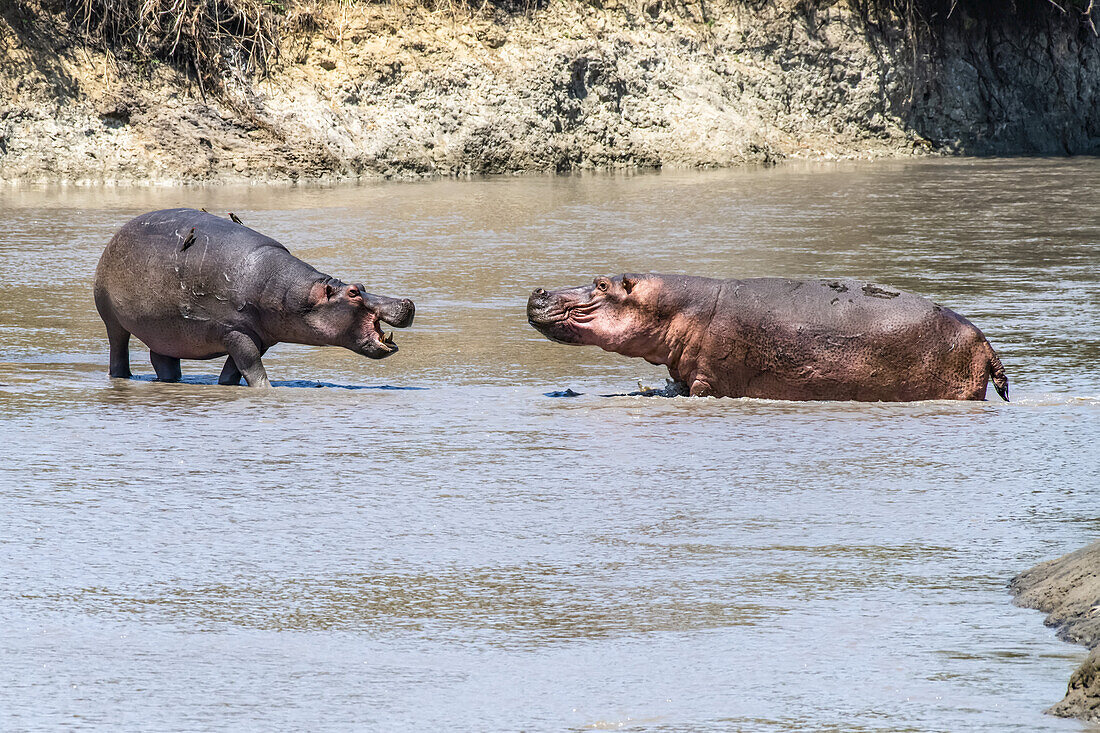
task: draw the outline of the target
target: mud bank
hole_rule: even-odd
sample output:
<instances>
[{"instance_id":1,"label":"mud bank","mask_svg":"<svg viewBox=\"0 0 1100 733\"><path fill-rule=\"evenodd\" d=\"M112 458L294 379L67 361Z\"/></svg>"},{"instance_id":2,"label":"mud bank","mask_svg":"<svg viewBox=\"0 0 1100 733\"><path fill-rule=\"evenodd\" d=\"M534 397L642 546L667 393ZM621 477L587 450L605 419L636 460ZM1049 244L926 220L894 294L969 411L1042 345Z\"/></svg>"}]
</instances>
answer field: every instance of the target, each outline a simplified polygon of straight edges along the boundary
<instances>
[{"instance_id":1,"label":"mud bank","mask_svg":"<svg viewBox=\"0 0 1100 733\"><path fill-rule=\"evenodd\" d=\"M1100 40L1077 15L1046 12L1027 18L1000 10L972 14L962 4L947 17L918 28L891 14L870 15L858 5L634 0L562 0L525 12L430 10L418 6L318 3L281 25L280 51L261 78L226 63L219 94L200 87L191 67L138 58L82 42L70 16L25 1L3 4L0 16L0 181L152 182L341 179L647 167L725 166L800 158L864 158L934 154L1100 153Z\"/></svg>"},{"instance_id":2,"label":"mud bank","mask_svg":"<svg viewBox=\"0 0 1100 733\"><path fill-rule=\"evenodd\" d=\"M1018 605L1047 612L1046 624L1055 628L1059 638L1089 647L1092 651L1081 666L1071 676L1065 698L1047 711L1053 715L1078 718L1100 723L1100 541L1055 560L1044 562L1014 578L1010 584Z\"/></svg>"}]
</instances>

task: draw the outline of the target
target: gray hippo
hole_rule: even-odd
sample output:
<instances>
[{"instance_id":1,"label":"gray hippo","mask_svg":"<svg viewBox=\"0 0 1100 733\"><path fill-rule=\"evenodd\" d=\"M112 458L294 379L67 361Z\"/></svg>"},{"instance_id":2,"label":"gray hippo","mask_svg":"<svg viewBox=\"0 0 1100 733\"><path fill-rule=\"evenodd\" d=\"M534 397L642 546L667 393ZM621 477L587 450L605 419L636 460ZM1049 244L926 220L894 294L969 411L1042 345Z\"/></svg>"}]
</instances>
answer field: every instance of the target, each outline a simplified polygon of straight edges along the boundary
<instances>
[{"instance_id":1,"label":"gray hippo","mask_svg":"<svg viewBox=\"0 0 1100 733\"><path fill-rule=\"evenodd\" d=\"M615 278L599 277L590 285L547 292L539 287L528 299L528 322L550 339L567 344L590 345L668 367L671 377L692 396L745 397L791 400L905 401L938 399L983 400L990 376L999 395L1008 401L1008 381L1001 363L982 332L959 314L918 296L852 280L807 281L772 278L729 280L674 275L626 274Z\"/></svg>"},{"instance_id":2,"label":"gray hippo","mask_svg":"<svg viewBox=\"0 0 1100 733\"><path fill-rule=\"evenodd\" d=\"M107 245L95 272L94 304L105 324L110 346L110 376L130 378L128 339L134 334L149 347L156 375L163 381L180 380L180 359L209 359L229 355L219 377L219 384L239 384L242 375L250 386L271 386L260 357L277 342L340 346L377 360L398 351L390 335L384 335L379 323L405 328L413 322L414 305L409 299L395 299L368 294L361 285L349 285L322 273L292 255L282 244L239 223L193 209L173 209L146 213L125 224Z\"/></svg>"}]
</instances>

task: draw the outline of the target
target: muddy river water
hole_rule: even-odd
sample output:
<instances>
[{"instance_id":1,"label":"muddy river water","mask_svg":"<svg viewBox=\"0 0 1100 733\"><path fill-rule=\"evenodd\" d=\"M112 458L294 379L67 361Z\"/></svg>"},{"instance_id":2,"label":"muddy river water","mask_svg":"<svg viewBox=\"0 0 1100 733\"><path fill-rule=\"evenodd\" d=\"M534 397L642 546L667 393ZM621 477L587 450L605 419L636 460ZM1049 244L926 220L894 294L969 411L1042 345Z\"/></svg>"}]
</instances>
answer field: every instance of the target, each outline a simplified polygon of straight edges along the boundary
<instances>
[{"instance_id":1,"label":"muddy river water","mask_svg":"<svg viewBox=\"0 0 1100 733\"><path fill-rule=\"evenodd\" d=\"M1012 606L1005 582L1036 561L1078 548L1100 532L1100 161L1071 159L905 162L616 176L530 177L318 188L0 189L0 728L30 731L74 727L265 730L1081 730L1081 724L1044 717L1085 652L1056 639L1037 613ZM662 369L600 351L549 343L527 325L523 309L531 288L578 284L627 270L728 276L857 277L922 293L968 316L988 334L1010 374L1013 401L903 404L812 403L608 396L665 381ZM264 358L275 391L214 386L220 362L184 362L184 384L157 384L141 344L132 344L135 381L108 380L106 340L89 293L96 260L113 230L142 211L183 205L234 212L327 273L418 304L414 327L395 333L401 352L379 363L339 350L280 344Z\"/></svg>"}]
</instances>

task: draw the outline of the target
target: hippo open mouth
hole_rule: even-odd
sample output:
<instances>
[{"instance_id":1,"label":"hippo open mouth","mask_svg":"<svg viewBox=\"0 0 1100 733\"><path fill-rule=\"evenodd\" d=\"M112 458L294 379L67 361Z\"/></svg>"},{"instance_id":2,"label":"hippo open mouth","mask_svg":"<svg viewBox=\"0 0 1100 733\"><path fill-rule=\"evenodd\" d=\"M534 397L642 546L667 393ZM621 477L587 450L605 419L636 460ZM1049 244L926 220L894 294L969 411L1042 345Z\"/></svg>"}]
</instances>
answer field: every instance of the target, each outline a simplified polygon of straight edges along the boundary
<instances>
[{"instance_id":1,"label":"hippo open mouth","mask_svg":"<svg viewBox=\"0 0 1100 733\"><path fill-rule=\"evenodd\" d=\"M390 298L373 295L364 291L361 285L357 285L353 287L359 294L368 310L363 337L355 350L369 358L378 359L384 358L400 350L393 339L392 331L387 334L382 327L383 323L399 328L405 328L413 323L415 308L411 300Z\"/></svg>"},{"instance_id":2,"label":"hippo open mouth","mask_svg":"<svg viewBox=\"0 0 1100 733\"><path fill-rule=\"evenodd\" d=\"M383 323L397 327L405 327L411 322L411 318L400 320L396 318L392 321L384 317L377 316L371 319L365 338L358 346L357 351L370 358L381 359L397 352L399 348L393 338L393 332L385 333L382 327Z\"/></svg>"}]
</instances>

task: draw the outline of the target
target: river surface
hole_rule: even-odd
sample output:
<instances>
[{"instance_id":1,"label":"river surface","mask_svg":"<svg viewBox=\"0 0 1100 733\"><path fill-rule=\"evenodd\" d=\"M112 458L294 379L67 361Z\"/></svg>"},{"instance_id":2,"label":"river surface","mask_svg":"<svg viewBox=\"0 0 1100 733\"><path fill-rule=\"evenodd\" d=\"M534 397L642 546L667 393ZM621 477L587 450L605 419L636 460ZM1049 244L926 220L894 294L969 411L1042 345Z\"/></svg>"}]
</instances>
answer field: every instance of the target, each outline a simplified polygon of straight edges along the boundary
<instances>
[{"instance_id":1,"label":"river surface","mask_svg":"<svg viewBox=\"0 0 1100 733\"><path fill-rule=\"evenodd\" d=\"M0 189L0 729L30 731L76 727L159 730L700 730L973 731L1082 730L1081 724L1045 716L1085 651L1057 640L1037 613L1012 606L1005 583L1035 562L1074 550L1100 535L1100 160L1022 159L793 166L762 170L509 178L320 188ZM524 307L531 289L579 284L626 271L678 272L719 276L855 277L922 293L966 315L987 333L1010 375L1013 402L895 404L822 403L606 396L664 383L662 369L597 350L550 343L527 325ZM185 384L157 383L140 343L132 342L133 382L107 378L107 342L90 296L94 267L106 241L128 218L148 210L184 205L234 213L325 272L417 303L416 324L395 334L400 353L376 362L340 349L279 345L264 358L274 391L216 386L220 362L184 362Z\"/></svg>"}]
</instances>

